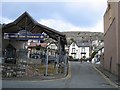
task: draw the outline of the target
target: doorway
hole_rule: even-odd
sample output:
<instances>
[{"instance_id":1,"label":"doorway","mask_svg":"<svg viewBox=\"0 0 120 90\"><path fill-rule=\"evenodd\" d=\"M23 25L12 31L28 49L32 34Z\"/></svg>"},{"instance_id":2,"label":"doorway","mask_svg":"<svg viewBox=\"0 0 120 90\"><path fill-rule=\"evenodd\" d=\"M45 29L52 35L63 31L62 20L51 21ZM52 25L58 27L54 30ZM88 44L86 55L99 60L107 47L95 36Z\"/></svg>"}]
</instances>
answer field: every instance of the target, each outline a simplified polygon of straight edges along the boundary
<instances>
[{"instance_id":1,"label":"doorway","mask_svg":"<svg viewBox=\"0 0 120 90\"><path fill-rule=\"evenodd\" d=\"M14 47L10 44L9 43L5 49L5 63L9 63L16 64L16 48Z\"/></svg>"}]
</instances>

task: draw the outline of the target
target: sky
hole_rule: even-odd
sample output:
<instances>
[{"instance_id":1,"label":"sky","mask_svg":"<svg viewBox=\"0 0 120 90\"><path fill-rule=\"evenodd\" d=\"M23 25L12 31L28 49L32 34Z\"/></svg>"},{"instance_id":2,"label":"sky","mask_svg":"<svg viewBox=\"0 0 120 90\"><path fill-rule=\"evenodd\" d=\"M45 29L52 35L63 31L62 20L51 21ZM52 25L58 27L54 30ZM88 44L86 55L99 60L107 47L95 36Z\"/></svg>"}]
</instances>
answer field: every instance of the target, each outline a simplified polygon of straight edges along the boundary
<instances>
[{"instance_id":1,"label":"sky","mask_svg":"<svg viewBox=\"0 0 120 90\"><path fill-rule=\"evenodd\" d=\"M6 24L11 22L18 18L20 15L26 11L37 21L41 24L62 32L65 31L82 31L99 32L103 32L103 17L107 7L107 0L65 0L55 0L57 1L49 0L51 1L47 0L42 1L40 0L39 2L35 0L29 0L29 2L26 0L27 1L23 0L17 2L10 0L12 1L6 0L2 0L2 1L0 4L2 14L0 14L0 22L2 23L6 23Z\"/></svg>"}]
</instances>

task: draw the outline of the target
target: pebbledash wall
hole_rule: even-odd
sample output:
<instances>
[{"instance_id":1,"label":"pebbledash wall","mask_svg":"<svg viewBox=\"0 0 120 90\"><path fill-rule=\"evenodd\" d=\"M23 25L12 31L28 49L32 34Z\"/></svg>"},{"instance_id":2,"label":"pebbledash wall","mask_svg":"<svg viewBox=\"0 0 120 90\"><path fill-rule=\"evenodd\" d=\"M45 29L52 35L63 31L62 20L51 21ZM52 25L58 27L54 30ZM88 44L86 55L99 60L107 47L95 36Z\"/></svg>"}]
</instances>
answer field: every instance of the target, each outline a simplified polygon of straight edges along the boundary
<instances>
[{"instance_id":1,"label":"pebbledash wall","mask_svg":"<svg viewBox=\"0 0 120 90\"><path fill-rule=\"evenodd\" d=\"M108 1L108 6L106 11L104 15L104 58L102 62L101 66L105 69L116 75L118 75L118 71L120 70L119 63L120 65L120 2L109 2L109 0Z\"/></svg>"}]
</instances>

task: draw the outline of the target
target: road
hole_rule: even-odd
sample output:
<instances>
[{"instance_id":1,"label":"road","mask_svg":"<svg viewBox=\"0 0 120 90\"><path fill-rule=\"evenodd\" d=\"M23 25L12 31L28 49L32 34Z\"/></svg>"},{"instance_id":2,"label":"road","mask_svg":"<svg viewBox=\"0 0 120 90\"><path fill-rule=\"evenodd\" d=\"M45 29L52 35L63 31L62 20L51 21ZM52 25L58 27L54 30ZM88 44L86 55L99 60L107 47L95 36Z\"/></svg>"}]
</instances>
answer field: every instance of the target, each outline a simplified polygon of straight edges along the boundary
<instances>
[{"instance_id":1,"label":"road","mask_svg":"<svg viewBox=\"0 0 120 90\"><path fill-rule=\"evenodd\" d=\"M56 80L44 81L16 81L8 80L10 81L5 80L2 82L3 88L115 88L107 82L93 67L94 66L90 63L82 63L82 64L78 62L70 62L71 70L70 68L71 73L69 78L60 79Z\"/></svg>"}]
</instances>

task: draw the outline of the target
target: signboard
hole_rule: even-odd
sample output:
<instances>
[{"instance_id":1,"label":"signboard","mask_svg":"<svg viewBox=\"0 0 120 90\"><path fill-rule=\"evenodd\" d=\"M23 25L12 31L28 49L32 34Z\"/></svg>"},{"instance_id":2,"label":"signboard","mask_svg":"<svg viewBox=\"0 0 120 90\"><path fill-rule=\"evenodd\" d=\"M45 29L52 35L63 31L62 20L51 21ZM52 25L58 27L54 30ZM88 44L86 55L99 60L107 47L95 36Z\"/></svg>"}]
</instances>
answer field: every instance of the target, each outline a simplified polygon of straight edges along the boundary
<instances>
[{"instance_id":1,"label":"signboard","mask_svg":"<svg viewBox=\"0 0 120 90\"><path fill-rule=\"evenodd\" d=\"M4 39L18 40L43 40L47 37L43 34L39 34L41 33L37 34L26 34L12 33L4 33Z\"/></svg>"}]
</instances>

